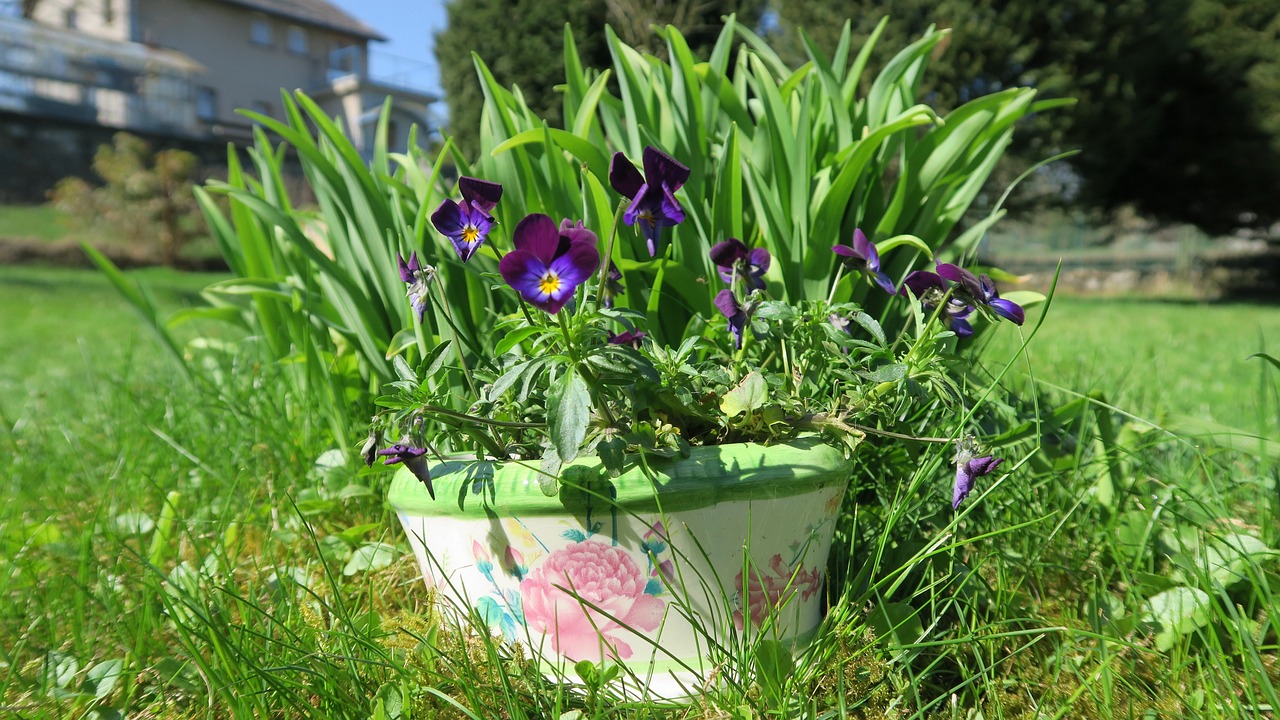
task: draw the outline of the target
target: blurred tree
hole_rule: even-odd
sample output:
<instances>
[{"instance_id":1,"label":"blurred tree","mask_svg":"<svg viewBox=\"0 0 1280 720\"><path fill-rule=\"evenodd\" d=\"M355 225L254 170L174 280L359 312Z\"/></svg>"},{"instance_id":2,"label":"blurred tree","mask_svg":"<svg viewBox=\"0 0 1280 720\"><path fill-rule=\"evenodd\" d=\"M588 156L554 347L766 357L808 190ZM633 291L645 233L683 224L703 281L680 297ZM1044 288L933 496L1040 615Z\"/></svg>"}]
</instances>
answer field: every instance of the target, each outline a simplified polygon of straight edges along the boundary
<instances>
[{"instance_id":1,"label":"blurred tree","mask_svg":"<svg viewBox=\"0 0 1280 720\"><path fill-rule=\"evenodd\" d=\"M603 33L607 9L604 0L569 0L553 3L530 0L450 0L446 7L448 26L435 37L435 51L449 111L449 133L467 157L478 152L479 127L484 95L470 53L477 52L503 87L518 85L527 103L541 117L552 123L560 123L562 99L553 87L564 82L563 57L563 35L565 23L570 23L584 66L602 68L610 62Z\"/></svg>"},{"instance_id":2,"label":"blurred tree","mask_svg":"<svg viewBox=\"0 0 1280 720\"><path fill-rule=\"evenodd\" d=\"M708 55L722 26L721 17L735 12L750 25L759 20L766 0L568 0L559 4L534 0L449 0L447 7L448 26L436 35L435 50L450 115L449 133L468 157L478 151L478 131L484 96L470 56L474 50L483 60L503 87L518 86L530 108L553 125L561 122L562 98L553 88L564 82L563 55L563 27L570 22L584 67L604 68L612 64L604 33L606 23L611 24L624 42L657 55L665 55L665 46L652 31L652 26L671 24L680 29L697 55Z\"/></svg>"},{"instance_id":3,"label":"blurred tree","mask_svg":"<svg viewBox=\"0 0 1280 720\"><path fill-rule=\"evenodd\" d=\"M936 57L924 89L929 100L944 111L981 94L1014 85L1032 84L1046 97L1076 97L1077 107L1036 117L1036 130L1022 134L1015 153L1025 158L1044 157L1053 149L1079 147L1084 151L1070 162L1082 180L1082 200L1108 210L1129 204L1158 219L1192 222L1211 232L1275 221L1280 193L1280 4L1272 0L1063 0L1050 6L1031 0L900 0L891 4L874 0L778 0L778 48L795 64L806 59L794 28L803 27L827 53L835 46L845 17L851 17L855 50L863 44L884 12L892 12L891 21L872 58L874 68L933 23L954 30L948 47Z\"/></svg>"},{"instance_id":4,"label":"blurred tree","mask_svg":"<svg viewBox=\"0 0 1280 720\"><path fill-rule=\"evenodd\" d=\"M765 9L765 0L606 0L609 22L623 41L633 47L661 57L666 55L666 45L652 30L653 26L671 25L679 28L695 56L703 59L709 55L723 28L723 18L731 14L736 14L736 20L750 27L756 27Z\"/></svg>"},{"instance_id":5,"label":"blurred tree","mask_svg":"<svg viewBox=\"0 0 1280 720\"><path fill-rule=\"evenodd\" d=\"M49 194L55 205L89 227L102 223L112 228L122 237L144 242L157 241L161 263L175 265L182 247L204 227L192 188L199 161L193 154L182 150L168 149L153 153L148 143L128 133L120 132L113 136L113 144L100 146L95 154L93 168L103 181L102 186L96 188L78 177L61 179Z\"/></svg>"}]
</instances>

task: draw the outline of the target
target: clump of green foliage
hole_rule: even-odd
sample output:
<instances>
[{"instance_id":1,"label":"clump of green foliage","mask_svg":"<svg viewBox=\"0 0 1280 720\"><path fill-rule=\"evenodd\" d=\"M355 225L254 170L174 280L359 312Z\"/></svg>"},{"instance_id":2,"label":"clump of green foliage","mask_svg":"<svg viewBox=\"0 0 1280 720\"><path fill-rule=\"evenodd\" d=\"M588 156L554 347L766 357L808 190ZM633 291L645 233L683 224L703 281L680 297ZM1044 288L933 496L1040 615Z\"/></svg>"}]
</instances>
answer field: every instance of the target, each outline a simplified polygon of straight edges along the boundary
<instances>
[{"instance_id":1,"label":"clump of green foliage","mask_svg":"<svg viewBox=\"0 0 1280 720\"><path fill-rule=\"evenodd\" d=\"M57 208L76 218L87 229L110 228L116 236L133 239L144 251L157 253L162 264L176 265L183 249L204 230L193 192L199 169L198 159L192 153L177 149L153 150L147 141L122 131L115 135L111 144L99 146L92 167L103 183L97 187L79 177L62 179L50 192L50 197Z\"/></svg>"}]
</instances>

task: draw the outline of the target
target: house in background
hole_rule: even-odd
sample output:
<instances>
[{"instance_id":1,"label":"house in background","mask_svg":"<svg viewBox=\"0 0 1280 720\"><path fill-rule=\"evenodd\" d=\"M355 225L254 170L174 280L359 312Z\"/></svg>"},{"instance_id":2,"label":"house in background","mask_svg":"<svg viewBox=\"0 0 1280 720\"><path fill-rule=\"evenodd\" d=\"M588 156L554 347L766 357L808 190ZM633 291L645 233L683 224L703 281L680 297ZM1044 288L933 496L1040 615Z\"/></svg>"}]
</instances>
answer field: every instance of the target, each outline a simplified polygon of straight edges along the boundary
<instances>
[{"instance_id":1,"label":"house in background","mask_svg":"<svg viewBox=\"0 0 1280 720\"><path fill-rule=\"evenodd\" d=\"M369 74L369 43L386 39L374 29L324 0L39 0L29 20L0 17L0 112L86 122L145 134L242 143L251 138L252 122L234 111L243 108L281 118L281 89L306 91L329 115L341 118L354 145L367 154L385 97L393 97L388 140L394 150L405 151L411 124L430 131L428 105L439 99L426 91L376 79Z\"/></svg>"}]
</instances>

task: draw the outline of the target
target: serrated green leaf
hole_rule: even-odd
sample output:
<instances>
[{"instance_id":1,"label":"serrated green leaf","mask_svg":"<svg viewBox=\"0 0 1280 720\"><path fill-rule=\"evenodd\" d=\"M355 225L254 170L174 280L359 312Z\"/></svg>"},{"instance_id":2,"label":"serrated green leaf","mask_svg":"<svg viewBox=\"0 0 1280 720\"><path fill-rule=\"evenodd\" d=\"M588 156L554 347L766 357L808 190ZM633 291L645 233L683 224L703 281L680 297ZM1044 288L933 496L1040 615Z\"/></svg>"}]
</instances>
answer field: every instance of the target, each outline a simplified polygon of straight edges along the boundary
<instances>
[{"instance_id":1,"label":"serrated green leaf","mask_svg":"<svg viewBox=\"0 0 1280 720\"><path fill-rule=\"evenodd\" d=\"M406 360L401 355L397 355L392 358L393 367L398 378L403 381L416 385L418 382L418 378Z\"/></svg>"},{"instance_id":2,"label":"serrated green leaf","mask_svg":"<svg viewBox=\"0 0 1280 720\"><path fill-rule=\"evenodd\" d=\"M575 370L569 369L552 386L548 395L548 411L551 430L551 438L561 462L569 462L576 458L580 447L585 437L592 406L588 385Z\"/></svg>"}]
</instances>

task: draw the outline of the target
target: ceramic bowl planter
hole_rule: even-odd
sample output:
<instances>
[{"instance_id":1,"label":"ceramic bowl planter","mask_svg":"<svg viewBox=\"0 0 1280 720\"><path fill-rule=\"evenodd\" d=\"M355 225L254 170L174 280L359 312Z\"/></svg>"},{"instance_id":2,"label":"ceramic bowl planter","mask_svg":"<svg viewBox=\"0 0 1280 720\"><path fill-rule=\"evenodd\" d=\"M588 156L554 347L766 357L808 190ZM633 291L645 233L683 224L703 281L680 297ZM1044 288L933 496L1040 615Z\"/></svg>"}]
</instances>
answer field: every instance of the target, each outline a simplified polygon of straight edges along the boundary
<instances>
[{"instance_id":1,"label":"ceramic bowl planter","mask_svg":"<svg viewBox=\"0 0 1280 720\"><path fill-rule=\"evenodd\" d=\"M567 666L582 660L619 662L658 695L688 694L714 671L711 647L729 648L759 633L798 645L813 635L823 614L822 582L839 507L850 477L850 464L841 451L811 438L773 446L745 444L694 448L689 459L649 459L647 472L638 466L610 479L595 458L579 459L562 470L559 496L549 497L541 491L537 463L443 462L431 468L437 500L406 470L396 474L388 497L401 521L429 587L437 588L448 605L479 616L495 634L525 645L546 664Z\"/></svg>"}]
</instances>

